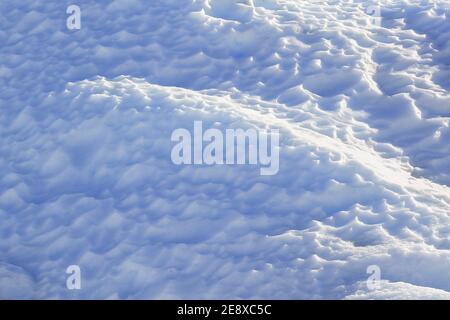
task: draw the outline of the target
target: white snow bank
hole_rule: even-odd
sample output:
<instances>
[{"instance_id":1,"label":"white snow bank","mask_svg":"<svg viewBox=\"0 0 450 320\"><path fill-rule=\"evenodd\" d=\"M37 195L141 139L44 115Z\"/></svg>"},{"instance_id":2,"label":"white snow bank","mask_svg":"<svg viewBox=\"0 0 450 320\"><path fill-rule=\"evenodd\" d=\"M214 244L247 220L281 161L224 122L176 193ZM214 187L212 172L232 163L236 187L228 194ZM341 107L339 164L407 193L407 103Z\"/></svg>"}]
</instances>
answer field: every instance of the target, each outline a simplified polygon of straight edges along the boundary
<instances>
[{"instance_id":1,"label":"white snow bank","mask_svg":"<svg viewBox=\"0 0 450 320\"><path fill-rule=\"evenodd\" d=\"M376 300L401 299L406 300L416 300L420 299L429 300L434 300L438 299L443 300L450 300L450 295L448 292L432 288L414 286L410 284L400 282L398 283L391 283L383 280L380 284L381 286L378 290L368 291L365 283L360 284L361 289L351 295L346 297L346 299L355 300L371 299Z\"/></svg>"},{"instance_id":2,"label":"white snow bank","mask_svg":"<svg viewBox=\"0 0 450 320\"><path fill-rule=\"evenodd\" d=\"M0 198L3 240L0 247L6 260L33 270L38 284L49 289L36 293L42 297L67 297L71 295L58 280L66 266L77 262L84 271L84 290L74 296L107 298L116 294L120 298L206 297L278 298L345 297L345 284L364 280L366 265L377 263L389 279L450 290L450 283L435 276L450 266L448 232L450 200L450 189L411 176L410 168L398 157L384 158L362 140L375 133L351 118L304 109L292 111L286 106L243 95L237 99L215 92L198 93L190 90L152 85L142 80L120 77L112 82L102 78L70 84L61 92L53 92L38 106L24 109L11 125L2 129L1 151L8 166L1 183L7 191ZM170 159L170 133L176 128L192 126L194 120L201 120L208 126L220 128L276 127L281 129L281 166L279 174L273 177L260 176L257 168L246 166L175 166ZM327 120L330 127L347 133L346 144L327 135ZM282 119L286 112L296 113L296 121ZM323 133L312 129L322 122ZM359 139L351 133L359 127Z\"/></svg>"}]
</instances>

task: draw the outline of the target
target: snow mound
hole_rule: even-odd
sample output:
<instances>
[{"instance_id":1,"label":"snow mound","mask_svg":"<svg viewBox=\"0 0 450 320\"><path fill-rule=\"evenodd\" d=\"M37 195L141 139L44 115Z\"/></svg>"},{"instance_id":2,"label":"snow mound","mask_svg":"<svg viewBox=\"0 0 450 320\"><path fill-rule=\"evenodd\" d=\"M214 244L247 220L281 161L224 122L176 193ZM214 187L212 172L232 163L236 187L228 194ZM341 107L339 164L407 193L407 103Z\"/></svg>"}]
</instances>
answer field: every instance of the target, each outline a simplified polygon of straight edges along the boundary
<instances>
[{"instance_id":1,"label":"snow mound","mask_svg":"<svg viewBox=\"0 0 450 320\"><path fill-rule=\"evenodd\" d=\"M28 1L0 3L4 18L0 20L0 87L0 298L357 298L449 298L450 280L445 276L450 266L450 232L449 65L448 2L382 1L382 25L373 25L365 1L201 0L121 1L107 2L77 1L82 11L82 30L72 31L65 29L66 1ZM194 121L202 121L205 127L223 130L230 128L280 129L280 167L277 176L261 176L258 167L245 165L181 166L171 163L171 133L178 128L192 129ZM65 268L76 264L82 269L82 290L67 290ZM369 291L365 282L370 264L381 269L381 289Z\"/></svg>"},{"instance_id":2,"label":"snow mound","mask_svg":"<svg viewBox=\"0 0 450 320\"><path fill-rule=\"evenodd\" d=\"M85 287L79 296L107 298L116 294L121 298L158 297L278 297L344 297L346 281L353 282L365 277L365 267L376 262L390 279L446 289L450 289L450 283L435 277L450 266L448 233L450 201L450 189L411 175L411 170L399 156L383 157L364 141L374 131L344 115L339 123L339 117L305 109L296 111L295 121L286 118L289 107L244 95L234 98L222 93L201 92L149 84L144 80L120 77L112 81L102 78L69 84L63 91L50 93L40 105L24 109L8 127L1 129L5 169L1 182L5 190L0 199L3 237L1 248L7 260L31 268L50 291L43 296L68 296L64 286L50 286L61 278L61 271L75 260L84 270ZM281 129L280 172L274 177L260 176L257 169L247 166L175 166L170 159L170 134L176 128L191 126L195 119L216 128L276 127ZM326 131L339 127L347 134L346 143L328 136ZM322 125L320 130L310 129L330 121L329 129ZM329 285L315 286L321 279ZM358 131L359 139L351 132Z\"/></svg>"},{"instance_id":3,"label":"snow mound","mask_svg":"<svg viewBox=\"0 0 450 320\"><path fill-rule=\"evenodd\" d=\"M414 286L410 284L400 282L398 283L391 283L384 281L380 283L381 287L375 291L367 291L365 284L361 284L361 289L354 294L346 297L346 299L353 300L365 300L369 299L376 300L402 299L407 300L429 300L433 299L446 300L450 300L450 295L448 292L432 288Z\"/></svg>"}]
</instances>

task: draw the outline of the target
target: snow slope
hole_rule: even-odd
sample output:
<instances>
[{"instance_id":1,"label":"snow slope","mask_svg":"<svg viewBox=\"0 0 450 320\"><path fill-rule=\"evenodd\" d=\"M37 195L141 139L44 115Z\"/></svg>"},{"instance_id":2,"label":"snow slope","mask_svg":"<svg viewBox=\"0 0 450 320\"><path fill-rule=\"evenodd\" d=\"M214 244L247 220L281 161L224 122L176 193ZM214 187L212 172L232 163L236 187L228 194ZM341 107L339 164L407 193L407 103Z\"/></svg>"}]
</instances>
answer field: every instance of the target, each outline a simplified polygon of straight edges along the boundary
<instances>
[{"instance_id":1,"label":"snow slope","mask_svg":"<svg viewBox=\"0 0 450 320\"><path fill-rule=\"evenodd\" d=\"M450 162L450 81L450 54L449 1L381 1L381 26L375 25L367 11L368 1L223 0L77 1L82 11L82 30L66 30L66 7L73 2L20 0L0 2L0 273L0 298L336 298L341 299L450 298ZM274 176L261 176L253 166L176 166L170 160L172 130L191 127L198 119L211 128L280 128L280 172ZM66 289L66 267L75 264L82 269L82 290ZM382 281L380 290L370 291L366 284L370 264L380 266Z\"/></svg>"}]
</instances>

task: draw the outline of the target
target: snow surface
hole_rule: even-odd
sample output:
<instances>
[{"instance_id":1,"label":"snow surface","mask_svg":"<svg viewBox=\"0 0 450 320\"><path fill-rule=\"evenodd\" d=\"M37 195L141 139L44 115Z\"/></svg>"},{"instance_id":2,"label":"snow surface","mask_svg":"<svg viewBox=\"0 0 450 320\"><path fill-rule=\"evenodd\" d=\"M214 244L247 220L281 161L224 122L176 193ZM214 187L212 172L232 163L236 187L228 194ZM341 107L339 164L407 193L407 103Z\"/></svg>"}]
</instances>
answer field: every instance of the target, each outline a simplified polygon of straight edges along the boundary
<instances>
[{"instance_id":1,"label":"snow surface","mask_svg":"<svg viewBox=\"0 0 450 320\"><path fill-rule=\"evenodd\" d=\"M450 298L450 24L449 15L450 1L381 1L382 26L375 25L367 13L368 1L224 0L130 0L98 1L25 0L0 2L0 298L304 298L373 299ZM190 128L197 119L212 128L280 128L280 172L274 176L261 176L253 166L176 166L170 161L171 133L175 128ZM71 4L81 6L82 30L66 30L66 7ZM65 268L75 264L82 269L82 290L67 290ZM370 291L366 284L368 265L380 266L382 281L379 290Z\"/></svg>"}]
</instances>

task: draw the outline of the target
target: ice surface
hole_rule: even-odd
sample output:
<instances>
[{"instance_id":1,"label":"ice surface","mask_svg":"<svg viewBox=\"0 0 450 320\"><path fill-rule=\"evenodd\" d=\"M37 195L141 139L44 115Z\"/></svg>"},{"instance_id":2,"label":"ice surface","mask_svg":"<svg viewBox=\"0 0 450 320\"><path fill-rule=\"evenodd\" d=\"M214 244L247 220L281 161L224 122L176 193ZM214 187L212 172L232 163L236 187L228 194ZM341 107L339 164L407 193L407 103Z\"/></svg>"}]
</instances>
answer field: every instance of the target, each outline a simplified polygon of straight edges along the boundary
<instances>
[{"instance_id":1,"label":"ice surface","mask_svg":"<svg viewBox=\"0 0 450 320\"><path fill-rule=\"evenodd\" d=\"M381 1L381 26L372 23L365 1L226 0L76 1L82 12L82 30L66 30L66 8L72 1L1 1L0 6L0 237L0 298L325 298L370 299L450 298L450 132L450 54L449 1ZM172 130L192 127L194 121L201 121L211 128L280 128L280 172L274 176L261 176L253 166L176 166L170 160ZM82 269L82 290L67 290L65 268L76 264ZM369 265L379 265L383 281L379 290L368 291L366 270Z\"/></svg>"}]
</instances>

